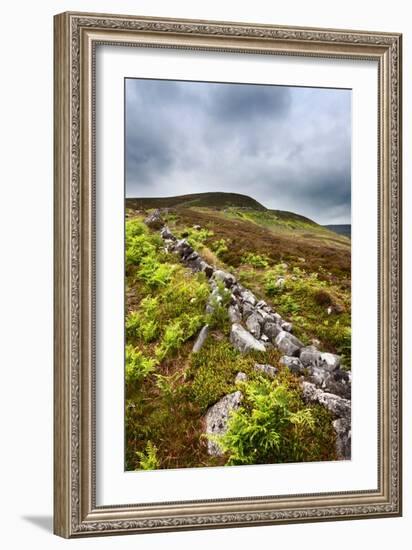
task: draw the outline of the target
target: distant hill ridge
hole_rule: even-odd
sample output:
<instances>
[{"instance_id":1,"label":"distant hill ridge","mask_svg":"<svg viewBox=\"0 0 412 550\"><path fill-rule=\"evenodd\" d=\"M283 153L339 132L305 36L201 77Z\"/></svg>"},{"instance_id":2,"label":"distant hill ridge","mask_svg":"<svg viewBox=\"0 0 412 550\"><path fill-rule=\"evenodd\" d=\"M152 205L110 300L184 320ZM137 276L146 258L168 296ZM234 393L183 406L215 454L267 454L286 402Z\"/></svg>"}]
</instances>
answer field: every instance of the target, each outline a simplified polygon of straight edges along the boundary
<instances>
[{"instance_id":1,"label":"distant hill ridge","mask_svg":"<svg viewBox=\"0 0 412 550\"><path fill-rule=\"evenodd\" d=\"M351 224L328 224L330 225L325 225L324 227L340 235L342 235L351 238Z\"/></svg>"},{"instance_id":2,"label":"distant hill ridge","mask_svg":"<svg viewBox=\"0 0 412 550\"><path fill-rule=\"evenodd\" d=\"M197 207L221 209L230 207L241 208L245 208L260 211L272 212L281 219L291 219L298 220L317 225L314 221L298 214L286 211L268 209L256 200L249 196L235 193L219 192L207 192L203 193L191 194L168 197L127 198L126 203L128 207L136 209L162 208L173 207Z\"/></svg>"}]
</instances>

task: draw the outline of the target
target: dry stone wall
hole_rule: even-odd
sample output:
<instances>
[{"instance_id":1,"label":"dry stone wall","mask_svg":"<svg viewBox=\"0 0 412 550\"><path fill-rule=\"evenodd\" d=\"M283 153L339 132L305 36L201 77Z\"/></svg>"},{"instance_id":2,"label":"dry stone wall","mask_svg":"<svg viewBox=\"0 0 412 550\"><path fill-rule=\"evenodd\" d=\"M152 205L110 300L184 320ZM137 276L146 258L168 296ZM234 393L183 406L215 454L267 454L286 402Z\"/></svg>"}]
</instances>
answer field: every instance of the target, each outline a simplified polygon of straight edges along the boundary
<instances>
[{"instance_id":1,"label":"dry stone wall","mask_svg":"<svg viewBox=\"0 0 412 550\"><path fill-rule=\"evenodd\" d=\"M211 292L206 308L206 313L212 313L218 303L228 303L228 315L231 323L230 340L233 346L243 354L252 350L264 352L274 346L283 354L279 363L288 368L296 375L301 377L302 396L307 403L318 403L326 407L335 418L333 424L336 434L336 449L339 459L351 459L351 374L342 369L340 357L331 353L323 352L313 345L307 346L293 334L293 326L263 300L259 300L251 291L240 284L232 274L207 263L201 256L185 239L177 239L164 222L161 213L158 209L146 218L145 223L154 230L159 230L167 251L177 254L183 264L195 272L204 272L209 282ZM237 391L224 397L207 411L205 418L206 434L220 434L225 431L230 411L239 406L242 399L241 391ZM193 352L198 352L206 340L208 333L208 325L202 328L194 345ZM272 378L276 376L277 366L255 364L255 369ZM220 455L219 446L210 441L208 448L211 455Z\"/></svg>"}]
</instances>

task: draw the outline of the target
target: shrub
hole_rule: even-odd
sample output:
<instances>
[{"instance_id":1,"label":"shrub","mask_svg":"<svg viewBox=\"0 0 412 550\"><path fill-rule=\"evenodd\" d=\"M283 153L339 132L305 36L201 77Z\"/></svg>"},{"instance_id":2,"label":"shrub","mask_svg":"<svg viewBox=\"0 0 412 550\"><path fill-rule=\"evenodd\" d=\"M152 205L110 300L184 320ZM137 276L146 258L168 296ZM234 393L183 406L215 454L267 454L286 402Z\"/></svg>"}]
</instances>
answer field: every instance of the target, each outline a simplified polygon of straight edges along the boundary
<instances>
[{"instance_id":1,"label":"shrub","mask_svg":"<svg viewBox=\"0 0 412 550\"><path fill-rule=\"evenodd\" d=\"M254 267L259 268L268 268L270 259L265 255L261 255L256 253L250 252L242 256L242 257L241 261L246 264L248 264Z\"/></svg>"},{"instance_id":2,"label":"shrub","mask_svg":"<svg viewBox=\"0 0 412 550\"><path fill-rule=\"evenodd\" d=\"M224 253L228 251L227 241L223 238L213 242L211 246L212 249L218 257L221 257Z\"/></svg>"},{"instance_id":3,"label":"shrub","mask_svg":"<svg viewBox=\"0 0 412 550\"><path fill-rule=\"evenodd\" d=\"M227 465L270 463L302 461L311 458L305 443L305 437L313 435L315 424L311 409L303 405L296 391L289 389L284 383L270 382L264 378L244 384L244 403L240 408L232 412L229 418L227 433L217 436L210 436L228 456Z\"/></svg>"},{"instance_id":4,"label":"shrub","mask_svg":"<svg viewBox=\"0 0 412 550\"><path fill-rule=\"evenodd\" d=\"M158 469L159 463L157 456L157 449L155 445L149 440L146 445L145 451L136 451L136 455L137 455L140 461L139 468L136 469L151 470Z\"/></svg>"},{"instance_id":5,"label":"shrub","mask_svg":"<svg viewBox=\"0 0 412 550\"><path fill-rule=\"evenodd\" d=\"M142 352L130 345L126 345L126 349L125 376L127 384L138 382L142 380L155 370L157 362L153 359L145 357Z\"/></svg>"}]
</instances>

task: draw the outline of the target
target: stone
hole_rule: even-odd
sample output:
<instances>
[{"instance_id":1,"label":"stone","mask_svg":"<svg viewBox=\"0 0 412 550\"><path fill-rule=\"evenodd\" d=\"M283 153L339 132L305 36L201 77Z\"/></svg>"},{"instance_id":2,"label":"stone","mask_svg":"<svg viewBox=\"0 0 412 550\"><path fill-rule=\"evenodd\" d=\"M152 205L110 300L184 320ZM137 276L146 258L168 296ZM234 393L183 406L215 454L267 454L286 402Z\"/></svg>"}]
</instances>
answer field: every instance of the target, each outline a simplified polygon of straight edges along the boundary
<instances>
[{"instance_id":1,"label":"stone","mask_svg":"<svg viewBox=\"0 0 412 550\"><path fill-rule=\"evenodd\" d=\"M351 460L351 423L349 419L345 418L340 418L335 420L334 420L332 424L334 428L336 435L336 450L338 459L343 460Z\"/></svg>"},{"instance_id":2,"label":"stone","mask_svg":"<svg viewBox=\"0 0 412 550\"><path fill-rule=\"evenodd\" d=\"M268 337L270 341L274 343L278 334L282 331L281 327L277 324L273 322L269 321L264 324L263 329L263 334L264 334Z\"/></svg>"},{"instance_id":3,"label":"stone","mask_svg":"<svg viewBox=\"0 0 412 550\"><path fill-rule=\"evenodd\" d=\"M217 270L213 272L213 277L216 281L220 281L224 283L227 288L229 288L235 284L236 282L236 278L231 274L222 270Z\"/></svg>"},{"instance_id":4,"label":"stone","mask_svg":"<svg viewBox=\"0 0 412 550\"><path fill-rule=\"evenodd\" d=\"M321 404L324 406L338 418L343 418L350 419L351 411L351 401L332 393L326 392L318 388L312 383L304 380L301 385L302 387L302 393L303 399L307 402L316 402Z\"/></svg>"},{"instance_id":5,"label":"stone","mask_svg":"<svg viewBox=\"0 0 412 550\"><path fill-rule=\"evenodd\" d=\"M199 254L195 251L193 251L190 255L185 258L186 262L191 262L197 260L199 258Z\"/></svg>"},{"instance_id":6,"label":"stone","mask_svg":"<svg viewBox=\"0 0 412 550\"><path fill-rule=\"evenodd\" d=\"M210 278L213 274L214 270L212 266L211 266L206 262L202 260L199 267L201 268L199 270L205 273L208 278Z\"/></svg>"},{"instance_id":7,"label":"stone","mask_svg":"<svg viewBox=\"0 0 412 550\"><path fill-rule=\"evenodd\" d=\"M304 367L299 358L295 357L287 356L285 355L280 358L279 363L282 365L287 367L292 373L297 374L302 374L304 370Z\"/></svg>"},{"instance_id":8,"label":"stone","mask_svg":"<svg viewBox=\"0 0 412 550\"><path fill-rule=\"evenodd\" d=\"M278 278L275 284L275 287L279 288L283 288L283 287L285 284L285 279L283 277L279 277L281 278Z\"/></svg>"},{"instance_id":9,"label":"stone","mask_svg":"<svg viewBox=\"0 0 412 550\"><path fill-rule=\"evenodd\" d=\"M327 370L315 365L308 367L309 369L309 377L310 381L320 387L325 388L326 388L326 381L329 376L329 372Z\"/></svg>"},{"instance_id":10,"label":"stone","mask_svg":"<svg viewBox=\"0 0 412 550\"><path fill-rule=\"evenodd\" d=\"M205 431L207 435L223 435L227 430L228 420L231 412L240 406L243 396L240 391L236 391L236 392L226 395L211 407L207 411L204 418L205 426ZM208 440L208 453L213 456L222 456L223 453L216 441Z\"/></svg>"},{"instance_id":11,"label":"stone","mask_svg":"<svg viewBox=\"0 0 412 550\"><path fill-rule=\"evenodd\" d=\"M236 303L235 305L230 305L228 309L228 313L229 319L231 323L240 323L241 321L241 315L239 309L239 308Z\"/></svg>"},{"instance_id":12,"label":"stone","mask_svg":"<svg viewBox=\"0 0 412 550\"><path fill-rule=\"evenodd\" d=\"M293 327L292 323L284 321L280 323L280 325L283 330L289 332L291 332Z\"/></svg>"},{"instance_id":13,"label":"stone","mask_svg":"<svg viewBox=\"0 0 412 550\"><path fill-rule=\"evenodd\" d=\"M182 239L178 241L177 241L174 247L174 251L179 254L182 258L189 256L194 251L193 249L186 240L187 239Z\"/></svg>"},{"instance_id":14,"label":"stone","mask_svg":"<svg viewBox=\"0 0 412 550\"><path fill-rule=\"evenodd\" d=\"M262 318L255 313L253 313L247 318L246 322L246 326L249 331L255 338L259 339L261 334L261 322Z\"/></svg>"},{"instance_id":15,"label":"stone","mask_svg":"<svg viewBox=\"0 0 412 550\"><path fill-rule=\"evenodd\" d=\"M201 226L197 224L196 224L192 226L194 228L192 229L199 230L201 229Z\"/></svg>"},{"instance_id":16,"label":"stone","mask_svg":"<svg viewBox=\"0 0 412 550\"><path fill-rule=\"evenodd\" d=\"M256 308L264 308L262 307L267 306L267 303L263 300L259 300L256 305Z\"/></svg>"},{"instance_id":17,"label":"stone","mask_svg":"<svg viewBox=\"0 0 412 550\"><path fill-rule=\"evenodd\" d=\"M351 380L349 374L341 369L337 369L331 372L324 369L329 375L326 377L324 385L327 391L348 399L352 398L351 397Z\"/></svg>"},{"instance_id":18,"label":"stone","mask_svg":"<svg viewBox=\"0 0 412 550\"><path fill-rule=\"evenodd\" d=\"M269 338L264 334L262 334L260 338L263 342L268 342L269 340Z\"/></svg>"},{"instance_id":19,"label":"stone","mask_svg":"<svg viewBox=\"0 0 412 550\"><path fill-rule=\"evenodd\" d=\"M266 375L270 378L275 378L278 372L277 368L271 365L267 364L255 364L254 366L254 370L260 373L262 373Z\"/></svg>"},{"instance_id":20,"label":"stone","mask_svg":"<svg viewBox=\"0 0 412 550\"><path fill-rule=\"evenodd\" d=\"M321 362L321 355L318 349L315 346L311 345L307 346L301 348L299 357L301 361L305 367L312 366L318 366Z\"/></svg>"},{"instance_id":21,"label":"stone","mask_svg":"<svg viewBox=\"0 0 412 550\"><path fill-rule=\"evenodd\" d=\"M243 353L250 351L265 351L266 349L263 343L258 340L238 323L233 323L231 329L230 340L234 347Z\"/></svg>"},{"instance_id":22,"label":"stone","mask_svg":"<svg viewBox=\"0 0 412 550\"><path fill-rule=\"evenodd\" d=\"M169 240L175 242L177 239L171 232L167 225L163 226L160 232L162 238L166 240Z\"/></svg>"},{"instance_id":23,"label":"stone","mask_svg":"<svg viewBox=\"0 0 412 550\"><path fill-rule=\"evenodd\" d=\"M242 304L242 315L244 320L248 320L247 319L250 315L254 313L254 308L250 303L246 302Z\"/></svg>"},{"instance_id":24,"label":"stone","mask_svg":"<svg viewBox=\"0 0 412 550\"><path fill-rule=\"evenodd\" d=\"M255 306L257 302L256 298L253 294L253 293L246 289L244 289L241 293L241 297L244 303L245 301L253 306Z\"/></svg>"},{"instance_id":25,"label":"stone","mask_svg":"<svg viewBox=\"0 0 412 550\"><path fill-rule=\"evenodd\" d=\"M203 346L208 336L209 330L209 326L205 325L201 330L196 340L192 350L192 353L196 353L200 351L200 350Z\"/></svg>"},{"instance_id":26,"label":"stone","mask_svg":"<svg viewBox=\"0 0 412 550\"><path fill-rule=\"evenodd\" d=\"M339 368L341 363L341 358L337 355L332 353L326 352L321 352L320 357L323 366L329 370L333 371Z\"/></svg>"},{"instance_id":27,"label":"stone","mask_svg":"<svg viewBox=\"0 0 412 550\"><path fill-rule=\"evenodd\" d=\"M300 350L303 346L303 343L291 334L285 331L280 331L275 340L275 344L282 353L289 356L297 356Z\"/></svg>"},{"instance_id":28,"label":"stone","mask_svg":"<svg viewBox=\"0 0 412 550\"><path fill-rule=\"evenodd\" d=\"M145 218L144 223L149 227L152 229L158 230L162 228L165 224L165 223L160 214L160 210L157 209L151 213Z\"/></svg>"},{"instance_id":29,"label":"stone","mask_svg":"<svg viewBox=\"0 0 412 550\"><path fill-rule=\"evenodd\" d=\"M240 382L245 382L249 379L248 378L246 374L247 373L242 372L238 372L235 378L235 384L242 383Z\"/></svg>"}]
</instances>

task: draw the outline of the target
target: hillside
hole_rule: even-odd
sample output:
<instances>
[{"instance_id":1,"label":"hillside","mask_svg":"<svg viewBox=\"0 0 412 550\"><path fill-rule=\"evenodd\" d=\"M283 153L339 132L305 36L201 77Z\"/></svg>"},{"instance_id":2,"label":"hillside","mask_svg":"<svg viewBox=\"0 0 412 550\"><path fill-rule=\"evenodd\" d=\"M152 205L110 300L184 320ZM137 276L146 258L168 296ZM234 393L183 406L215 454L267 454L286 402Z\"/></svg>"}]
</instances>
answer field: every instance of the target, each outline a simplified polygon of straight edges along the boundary
<instances>
[{"instance_id":1,"label":"hillside","mask_svg":"<svg viewBox=\"0 0 412 550\"><path fill-rule=\"evenodd\" d=\"M325 460L348 457L347 433L351 422L342 419L346 441L334 431L332 421L336 417L320 403L308 402L300 386L302 376L330 392L341 394L346 410L351 407L345 381L351 366L351 280L350 241L298 214L267 209L249 197L213 193L157 199L126 199L126 470ZM225 450L223 455L215 452L215 441L206 437L220 422L221 408L241 392L246 398L236 418L242 425L231 423L226 438L218 440ZM270 410L270 429L277 421L277 398L287 405L289 418L309 419L298 429L288 421L278 428L281 445L271 447L261 420ZM300 346L302 362L314 358L307 368L296 358L283 356L276 340L277 328L269 321L259 329L255 320L267 316L292 333L285 339ZM330 376L327 369L319 370L316 349L338 359L341 367ZM236 338L242 336L251 339L261 332L261 338L253 352L246 353ZM163 220L160 225L147 222L158 217ZM254 437L262 438L257 446ZM346 447L343 454L339 441ZM224 283L218 283L223 274Z\"/></svg>"},{"instance_id":2,"label":"hillside","mask_svg":"<svg viewBox=\"0 0 412 550\"><path fill-rule=\"evenodd\" d=\"M142 198L126 198L127 206L137 209L163 208L180 207L200 207L221 209L229 207L251 208L258 211L266 210L266 208L253 198L245 195L232 193L214 192L202 193L168 197Z\"/></svg>"}]
</instances>

